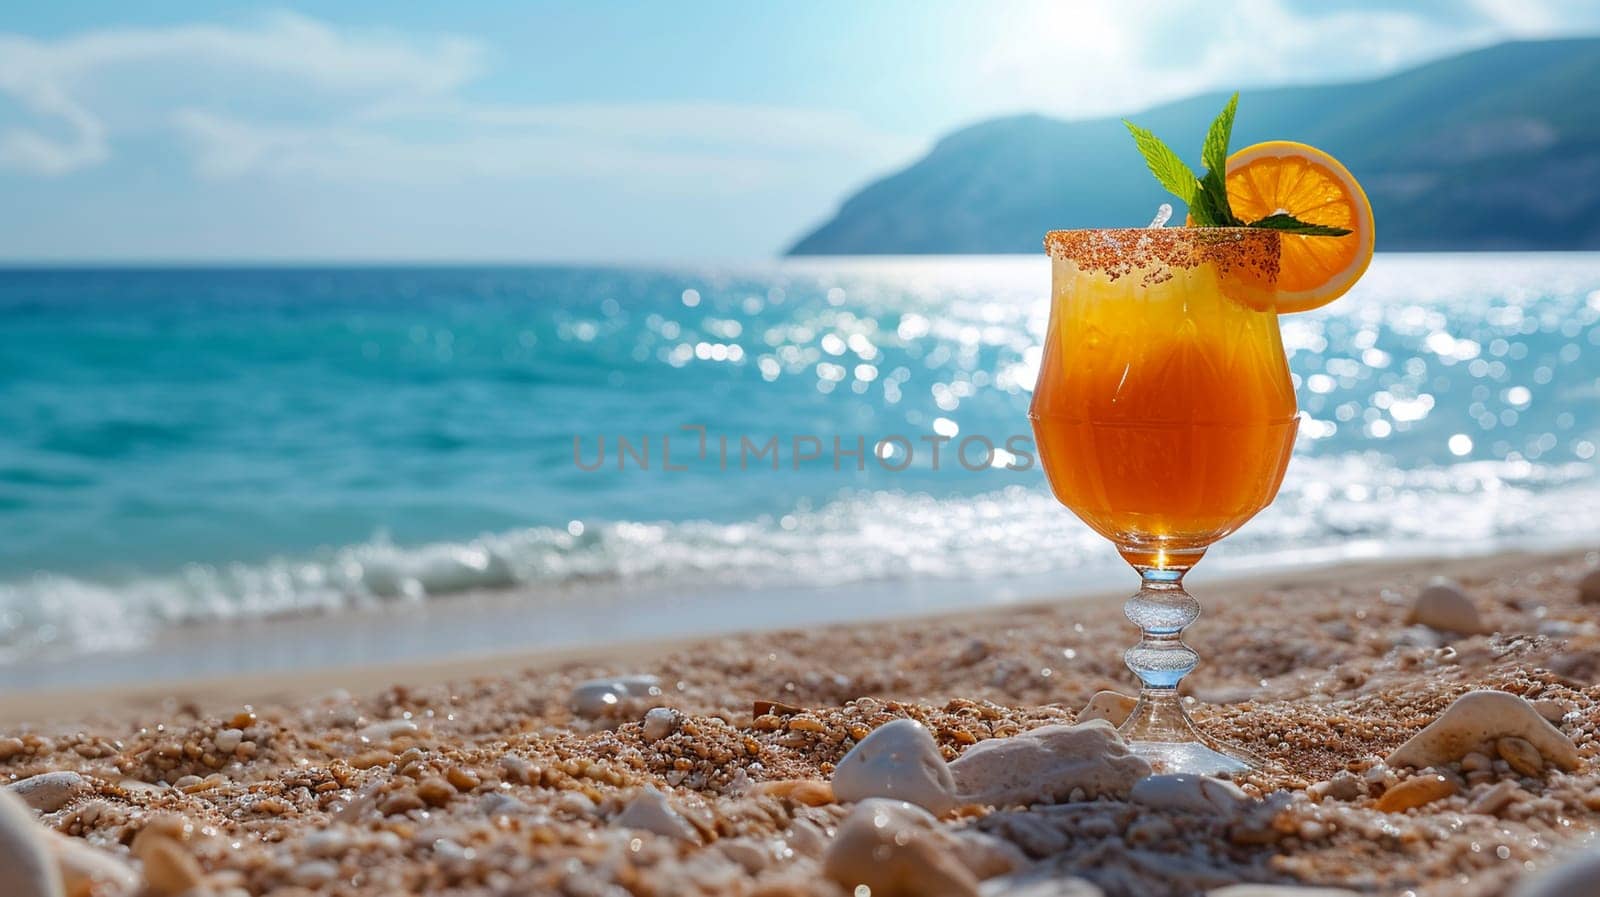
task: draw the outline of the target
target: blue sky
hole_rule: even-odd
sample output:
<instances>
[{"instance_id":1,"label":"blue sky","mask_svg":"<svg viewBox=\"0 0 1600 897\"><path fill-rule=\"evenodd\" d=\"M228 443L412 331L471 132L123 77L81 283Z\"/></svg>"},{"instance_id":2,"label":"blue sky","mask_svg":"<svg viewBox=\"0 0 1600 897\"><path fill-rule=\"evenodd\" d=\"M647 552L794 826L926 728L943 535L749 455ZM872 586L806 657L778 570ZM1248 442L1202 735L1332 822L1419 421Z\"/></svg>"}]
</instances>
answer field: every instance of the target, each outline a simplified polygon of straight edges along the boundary
<instances>
[{"instance_id":1,"label":"blue sky","mask_svg":"<svg viewBox=\"0 0 1600 897\"><path fill-rule=\"evenodd\" d=\"M885 0L794 4L496 2L439 4L57 3L0 11L0 258L24 260L717 260L769 256L828 214L848 191L921 155L943 132L988 116L1028 111L1075 117L1122 113L1205 89L1363 77L1510 37L1597 33L1600 4L1563 0L1394 3L1249 0L1234 3Z\"/></svg>"}]
</instances>

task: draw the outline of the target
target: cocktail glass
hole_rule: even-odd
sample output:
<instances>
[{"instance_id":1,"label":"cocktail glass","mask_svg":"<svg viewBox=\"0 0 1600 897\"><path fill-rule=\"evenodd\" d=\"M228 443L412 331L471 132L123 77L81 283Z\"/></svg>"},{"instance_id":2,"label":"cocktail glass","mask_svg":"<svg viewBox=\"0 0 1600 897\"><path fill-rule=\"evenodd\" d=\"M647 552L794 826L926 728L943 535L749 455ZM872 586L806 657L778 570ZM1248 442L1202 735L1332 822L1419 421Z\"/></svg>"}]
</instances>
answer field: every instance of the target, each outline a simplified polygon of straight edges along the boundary
<instances>
[{"instance_id":1,"label":"cocktail glass","mask_svg":"<svg viewBox=\"0 0 1600 897\"><path fill-rule=\"evenodd\" d=\"M1043 466L1056 498L1109 541L1141 577L1141 588L1125 605L1126 616L1141 629L1140 641L1123 658L1142 684L1139 701L1119 731L1157 771L1229 775L1261 765L1250 753L1209 737L1197 728L1179 697L1179 684L1200 658L1181 638L1201 610L1182 579L1213 543L1235 531L1274 499L1290 457L1298 422L1295 396L1280 335L1274 299L1281 237L1274 231L1244 228L1177 227L1050 232L1045 242L1053 263L1052 305L1039 376L1030 411Z\"/></svg>"}]
</instances>

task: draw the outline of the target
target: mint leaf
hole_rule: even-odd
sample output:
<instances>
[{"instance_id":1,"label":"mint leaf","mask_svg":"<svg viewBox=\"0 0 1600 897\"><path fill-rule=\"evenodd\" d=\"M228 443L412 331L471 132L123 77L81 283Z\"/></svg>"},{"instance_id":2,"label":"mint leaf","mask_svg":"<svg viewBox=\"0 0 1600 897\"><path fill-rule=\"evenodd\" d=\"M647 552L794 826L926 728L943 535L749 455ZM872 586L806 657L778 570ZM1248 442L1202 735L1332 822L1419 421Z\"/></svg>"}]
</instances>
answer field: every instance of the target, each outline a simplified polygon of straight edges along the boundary
<instances>
[{"instance_id":1,"label":"mint leaf","mask_svg":"<svg viewBox=\"0 0 1600 897\"><path fill-rule=\"evenodd\" d=\"M1249 227L1271 229L1287 233L1315 236L1343 236L1352 233L1349 229L1332 226L1312 224L1298 219L1286 213L1275 213L1248 224Z\"/></svg>"},{"instance_id":2,"label":"mint leaf","mask_svg":"<svg viewBox=\"0 0 1600 897\"><path fill-rule=\"evenodd\" d=\"M1186 204L1192 206L1198 186L1198 180L1193 172L1173 150L1151 132L1124 119L1125 125L1131 134L1149 169L1163 187Z\"/></svg>"},{"instance_id":3,"label":"mint leaf","mask_svg":"<svg viewBox=\"0 0 1600 897\"><path fill-rule=\"evenodd\" d=\"M1236 114L1239 94L1235 92L1224 109L1210 126L1203 145L1202 162L1210 172L1225 173L1232 128Z\"/></svg>"},{"instance_id":4,"label":"mint leaf","mask_svg":"<svg viewBox=\"0 0 1600 897\"><path fill-rule=\"evenodd\" d=\"M1238 96L1236 92L1209 128L1202 148L1202 160L1207 169L1200 182L1200 191L1206 195L1211 219L1210 226L1239 226L1243 224L1232 212L1225 181L1226 163L1233 124L1237 110Z\"/></svg>"}]
</instances>

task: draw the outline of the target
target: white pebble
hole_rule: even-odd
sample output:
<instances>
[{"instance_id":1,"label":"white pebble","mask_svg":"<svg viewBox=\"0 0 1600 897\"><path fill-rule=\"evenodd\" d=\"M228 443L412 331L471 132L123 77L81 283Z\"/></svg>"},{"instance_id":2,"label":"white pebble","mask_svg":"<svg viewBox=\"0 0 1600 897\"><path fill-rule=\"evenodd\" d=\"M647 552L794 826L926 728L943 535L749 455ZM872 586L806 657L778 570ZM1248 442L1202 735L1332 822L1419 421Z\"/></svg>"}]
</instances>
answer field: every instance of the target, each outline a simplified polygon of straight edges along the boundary
<instances>
[{"instance_id":1,"label":"white pebble","mask_svg":"<svg viewBox=\"0 0 1600 897\"><path fill-rule=\"evenodd\" d=\"M1073 726L1051 725L1010 737L979 742L949 765L961 800L1000 807L1059 802L1070 798L1075 789L1081 789L1084 796L1126 796L1135 782L1151 774L1149 763L1130 752L1112 725L1104 720L1094 720Z\"/></svg>"},{"instance_id":2,"label":"white pebble","mask_svg":"<svg viewBox=\"0 0 1600 897\"><path fill-rule=\"evenodd\" d=\"M574 711L582 717L600 717L627 699L661 696L660 681L655 675L641 674L611 678L590 680L575 685L570 702Z\"/></svg>"},{"instance_id":3,"label":"white pebble","mask_svg":"<svg viewBox=\"0 0 1600 897\"><path fill-rule=\"evenodd\" d=\"M242 743L244 734L242 730L234 728L228 728L220 731L214 736L213 741L220 752L225 755L232 754L238 746Z\"/></svg>"},{"instance_id":4,"label":"white pebble","mask_svg":"<svg viewBox=\"0 0 1600 897\"><path fill-rule=\"evenodd\" d=\"M1252 801L1238 786L1229 781L1203 776L1172 774L1148 776L1133 785L1129 798L1132 803L1152 808L1226 817L1237 815Z\"/></svg>"},{"instance_id":5,"label":"white pebble","mask_svg":"<svg viewBox=\"0 0 1600 897\"><path fill-rule=\"evenodd\" d=\"M860 894L863 887L871 894L886 897L897 895L941 895L945 897L977 897L979 879L958 859L933 816L921 808L905 802L874 798L861 801L841 825L823 857L823 874L849 892Z\"/></svg>"},{"instance_id":6,"label":"white pebble","mask_svg":"<svg viewBox=\"0 0 1600 897\"><path fill-rule=\"evenodd\" d=\"M90 784L78 773L67 771L40 774L11 783L7 788L33 809L42 813L52 812L61 808L78 796L90 790Z\"/></svg>"},{"instance_id":7,"label":"white pebble","mask_svg":"<svg viewBox=\"0 0 1600 897\"><path fill-rule=\"evenodd\" d=\"M956 806L954 778L927 729L915 720L898 719L879 727L854 746L838 764L832 778L833 795L841 802L852 802L878 797L911 802L935 814L942 814Z\"/></svg>"},{"instance_id":8,"label":"white pebble","mask_svg":"<svg viewBox=\"0 0 1600 897\"><path fill-rule=\"evenodd\" d=\"M665 795L653 787L647 786L636 794L623 811L613 819L613 824L622 827L642 830L690 842L699 842L698 830L670 805Z\"/></svg>"},{"instance_id":9,"label":"white pebble","mask_svg":"<svg viewBox=\"0 0 1600 897\"><path fill-rule=\"evenodd\" d=\"M657 707L650 710L645 714L642 733L645 740L649 742L658 741L666 737L676 730L679 720L679 713L674 709L663 707Z\"/></svg>"}]
</instances>

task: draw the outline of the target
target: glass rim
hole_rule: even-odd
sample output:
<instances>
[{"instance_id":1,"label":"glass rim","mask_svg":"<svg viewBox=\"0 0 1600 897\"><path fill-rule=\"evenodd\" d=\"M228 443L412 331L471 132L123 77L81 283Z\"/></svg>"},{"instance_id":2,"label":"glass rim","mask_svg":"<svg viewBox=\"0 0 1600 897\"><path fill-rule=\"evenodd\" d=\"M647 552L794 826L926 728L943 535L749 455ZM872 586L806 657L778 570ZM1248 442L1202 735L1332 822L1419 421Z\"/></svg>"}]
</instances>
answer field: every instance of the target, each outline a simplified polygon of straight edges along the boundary
<instances>
[{"instance_id":1,"label":"glass rim","mask_svg":"<svg viewBox=\"0 0 1600 897\"><path fill-rule=\"evenodd\" d=\"M1050 258L1096 269L1119 270L1141 267L1191 267L1203 262L1213 262L1230 269L1240 267L1257 270L1269 280L1276 279L1282 236L1279 231L1263 228L1237 227L1129 227L1052 230L1045 235L1044 247Z\"/></svg>"}]
</instances>

